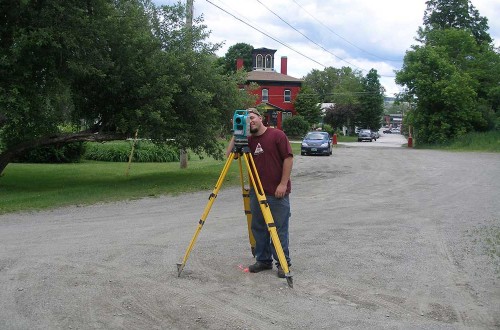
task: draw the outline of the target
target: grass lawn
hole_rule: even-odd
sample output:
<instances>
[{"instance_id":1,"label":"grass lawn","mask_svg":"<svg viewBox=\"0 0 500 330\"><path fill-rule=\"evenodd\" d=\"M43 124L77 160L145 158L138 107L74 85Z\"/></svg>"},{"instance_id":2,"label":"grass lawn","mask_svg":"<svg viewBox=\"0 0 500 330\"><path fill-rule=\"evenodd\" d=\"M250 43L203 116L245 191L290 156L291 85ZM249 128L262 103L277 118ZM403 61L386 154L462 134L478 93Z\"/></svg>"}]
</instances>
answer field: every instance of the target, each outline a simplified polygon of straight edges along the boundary
<instances>
[{"instance_id":1,"label":"grass lawn","mask_svg":"<svg viewBox=\"0 0 500 330\"><path fill-rule=\"evenodd\" d=\"M179 162L165 163L132 163L127 177L128 163L87 161L74 164L9 164L0 178L0 214L24 211L40 210L71 205L83 205L166 195L174 195L188 192L204 190L208 193L212 191L224 166L225 160L217 161L211 158L200 159L192 154L187 169L179 169ZM477 151L500 152L500 132L491 132L484 134L473 133L446 146L431 146L435 148L456 151ZM240 185L238 165L233 163L221 188ZM300 139L291 139L294 155L300 155ZM338 142L356 141L356 137L348 137L338 136Z\"/></svg>"},{"instance_id":2,"label":"grass lawn","mask_svg":"<svg viewBox=\"0 0 500 330\"><path fill-rule=\"evenodd\" d=\"M128 177L126 175L128 164L124 163L88 161L72 164L24 164L12 163L8 165L0 179L0 214L24 211L40 210L71 205L85 205L103 202L108 202L166 195L173 195L195 191L206 190L208 194L213 190L223 168L225 160L217 161L211 158L200 159L196 156L192 156L186 169L180 169L178 162L166 163L131 163ZM239 173L239 166L235 160L226 176L222 188L229 186L240 186ZM292 143L293 154L300 154L300 144Z\"/></svg>"}]
</instances>

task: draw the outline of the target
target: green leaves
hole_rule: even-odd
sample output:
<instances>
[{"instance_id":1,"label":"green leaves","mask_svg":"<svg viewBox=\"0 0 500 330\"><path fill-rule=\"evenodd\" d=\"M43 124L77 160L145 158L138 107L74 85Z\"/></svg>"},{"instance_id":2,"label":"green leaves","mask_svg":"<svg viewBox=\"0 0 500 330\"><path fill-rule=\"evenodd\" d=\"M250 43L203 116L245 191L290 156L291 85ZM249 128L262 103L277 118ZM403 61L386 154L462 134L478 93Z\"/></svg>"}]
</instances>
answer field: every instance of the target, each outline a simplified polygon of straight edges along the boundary
<instances>
[{"instance_id":1,"label":"green leaves","mask_svg":"<svg viewBox=\"0 0 500 330\"><path fill-rule=\"evenodd\" d=\"M307 86L304 86L299 93L294 101L294 106L299 115L301 115L308 123L312 128L312 125L319 123L321 118L321 107L319 97L312 89Z\"/></svg>"},{"instance_id":2,"label":"green leaves","mask_svg":"<svg viewBox=\"0 0 500 330\"><path fill-rule=\"evenodd\" d=\"M425 144L441 143L463 135L471 131L495 128L495 115L498 111L499 102L495 90L498 86L500 71L500 56L488 42L492 41L487 32L487 20L480 15L468 1L448 0L433 0L427 2L428 7L424 17L424 27L418 31L422 45L414 46L407 52L402 69L396 75L396 83L406 86L408 97L417 99L417 104L413 114L407 122L415 128L417 140Z\"/></svg>"},{"instance_id":3,"label":"green leaves","mask_svg":"<svg viewBox=\"0 0 500 330\"><path fill-rule=\"evenodd\" d=\"M99 0L92 1L66 0L68 1L48 0L40 2L11 2L0 8L0 16L4 19L0 27L0 114L3 127L0 133L2 148L0 156L0 173L5 165L8 157L20 150L20 145L38 144L37 140L62 134L58 127L65 126L103 136L132 135L138 128L140 137L160 141L171 139L176 146L219 157L223 149L217 141L221 131L229 131L231 116L235 109L246 107L250 98L238 90L239 74L224 74L216 62L215 52L220 45L206 42L208 32L200 19L195 19L192 28L188 29L185 24L185 8L181 5L156 7L151 1Z\"/></svg>"}]
</instances>

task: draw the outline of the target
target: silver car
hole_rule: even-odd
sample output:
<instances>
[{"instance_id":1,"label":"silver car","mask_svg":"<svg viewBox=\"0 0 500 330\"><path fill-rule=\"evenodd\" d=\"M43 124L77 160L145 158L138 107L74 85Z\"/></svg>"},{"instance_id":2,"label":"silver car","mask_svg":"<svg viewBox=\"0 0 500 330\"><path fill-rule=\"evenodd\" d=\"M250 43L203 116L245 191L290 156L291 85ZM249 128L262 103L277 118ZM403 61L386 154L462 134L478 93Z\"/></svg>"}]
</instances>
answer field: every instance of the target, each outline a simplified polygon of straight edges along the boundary
<instances>
[{"instance_id":1,"label":"silver car","mask_svg":"<svg viewBox=\"0 0 500 330\"><path fill-rule=\"evenodd\" d=\"M371 142L376 139L371 130L369 129L360 129L358 133L358 142L367 141Z\"/></svg>"}]
</instances>

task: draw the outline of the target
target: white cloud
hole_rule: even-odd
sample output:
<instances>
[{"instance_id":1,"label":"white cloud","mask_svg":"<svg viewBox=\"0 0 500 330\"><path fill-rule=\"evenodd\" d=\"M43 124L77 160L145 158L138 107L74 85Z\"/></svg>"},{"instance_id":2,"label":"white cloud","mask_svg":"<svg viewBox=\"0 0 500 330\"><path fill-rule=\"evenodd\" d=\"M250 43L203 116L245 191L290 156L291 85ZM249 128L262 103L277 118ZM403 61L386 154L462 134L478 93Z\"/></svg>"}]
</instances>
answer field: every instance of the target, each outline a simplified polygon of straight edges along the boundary
<instances>
[{"instance_id":1,"label":"white cloud","mask_svg":"<svg viewBox=\"0 0 500 330\"><path fill-rule=\"evenodd\" d=\"M426 5L424 0L417 1L385 0L374 1L358 0L276 0L270 1L248 0L244 1L224 0L195 0L194 5L194 16L204 15L205 23L212 32L210 42L226 42L217 55L223 56L229 47L240 42L247 43L257 48L262 47L276 49L276 71L280 70L280 56L288 57L288 74L300 78L314 69L322 70L326 66L340 67L347 66L364 70L364 75L372 68L376 69L381 76L381 82L387 90L386 95L392 95L401 89L394 83L394 70L400 69L405 52L415 43L416 30L421 26ZM490 33L496 45L500 47L500 20L495 20L500 13L500 2L496 0L473 0L472 3L481 15L489 19ZM178 0L153 0L157 4L174 4ZM322 47L317 46L292 28L289 24ZM254 27L252 28L224 11L230 13ZM270 11L280 16L286 23Z\"/></svg>"}]
</instances>

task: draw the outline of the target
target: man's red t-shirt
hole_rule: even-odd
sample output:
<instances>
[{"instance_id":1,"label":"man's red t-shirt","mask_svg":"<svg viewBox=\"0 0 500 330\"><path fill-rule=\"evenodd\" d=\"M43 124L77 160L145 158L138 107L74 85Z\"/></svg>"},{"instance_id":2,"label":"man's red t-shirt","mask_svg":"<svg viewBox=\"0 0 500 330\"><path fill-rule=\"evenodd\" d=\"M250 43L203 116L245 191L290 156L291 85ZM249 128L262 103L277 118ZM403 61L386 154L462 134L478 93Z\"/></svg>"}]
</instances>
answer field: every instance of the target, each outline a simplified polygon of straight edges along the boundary
<instances>
[{"instance_id":1,"label":"man's red t-shirt","mask_svg":"<svg viewBox=\"0 0 500 330\"><path fill-rule=\"evenodd\" d=\"M257 136L252 135L248 137L248 144L254 160L265 194L270 195L274 195L275 191L281 180L284 158L293 157L291 146L285 133L279 129L268 127L263 135ZM291 183L289 179L287 186L287 194L291 192Z\"/></svg>"}]
</instances>

